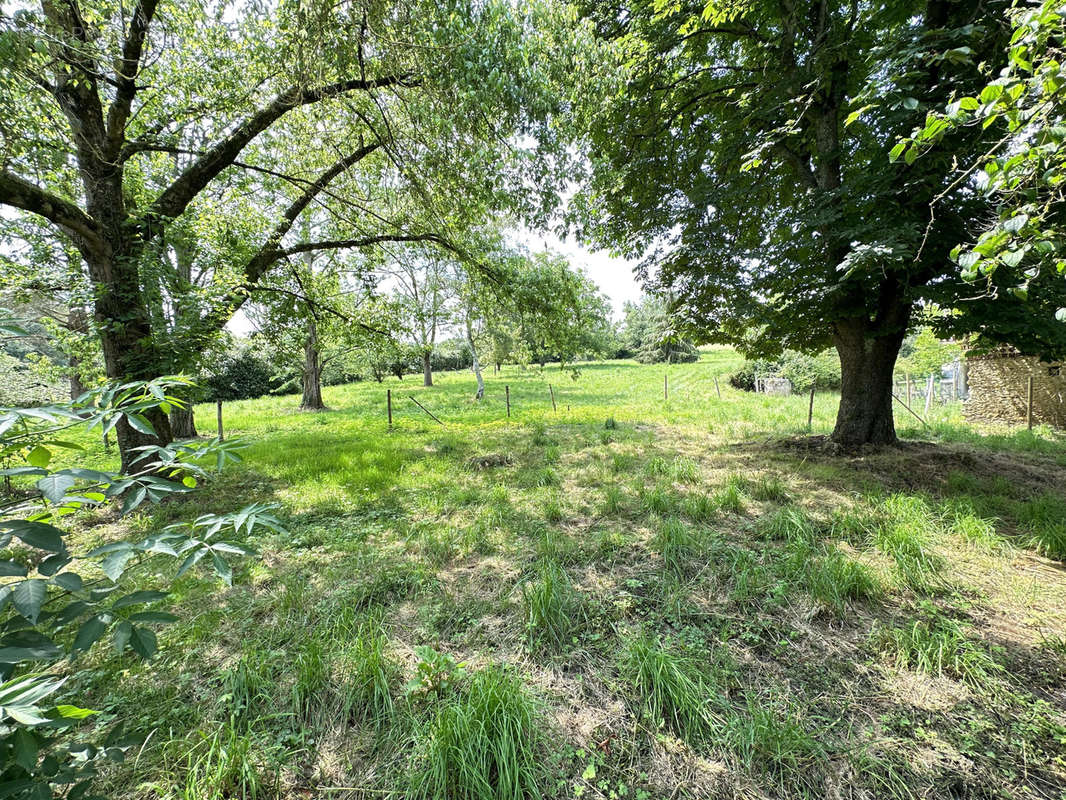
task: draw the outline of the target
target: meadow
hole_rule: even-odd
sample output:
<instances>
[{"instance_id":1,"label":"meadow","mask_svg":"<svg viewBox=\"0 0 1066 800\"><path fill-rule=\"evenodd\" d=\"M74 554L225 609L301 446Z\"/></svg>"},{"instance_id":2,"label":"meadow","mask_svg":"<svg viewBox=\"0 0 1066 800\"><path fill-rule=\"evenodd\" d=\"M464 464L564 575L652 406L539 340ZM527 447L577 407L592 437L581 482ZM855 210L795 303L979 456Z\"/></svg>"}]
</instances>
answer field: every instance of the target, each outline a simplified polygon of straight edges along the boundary
<instances>
[{"instance_id":1,"label":"meadow","mask_svg":"<svg viewBox=\"0 0 1066 800\"><path fill-rule=\"evenodd\" d=\"M808 397L764 397L733 390L723 378L740 360L731 350L714 349L690 365L578 364L578 370L502 368L478 404L469 372L438 374L431 389L415 377L326 388L327 412L300 413L294 396L225 404L225 432L248 442L241 461L187 499L171 500L124 518L105 511L82 519L81 535L94 542L257 501L276 503L286 530L251 537L257 555L236 561L232 588L191 572L162 606L181 608L181 621L160 631L160 653L149 663L96 650L82 688L102 727L121 717L147 740L106 777L112 797L200 800L239 798L521 798L1066 797L1066 438L1049 430L978 429L962 422L958 405L935 409L928 428L898 410L903 446L879 452L831 454L814 438L831 430L838 398L820 392L807 430ZM196 409L202 434L213 433L214 407ZM385 389L393 390L394 426L386 422ZM510 386L512 413L506 416L504 386ZM434 422L409 394L444 422Z\"/></svg>"}]
</instances>

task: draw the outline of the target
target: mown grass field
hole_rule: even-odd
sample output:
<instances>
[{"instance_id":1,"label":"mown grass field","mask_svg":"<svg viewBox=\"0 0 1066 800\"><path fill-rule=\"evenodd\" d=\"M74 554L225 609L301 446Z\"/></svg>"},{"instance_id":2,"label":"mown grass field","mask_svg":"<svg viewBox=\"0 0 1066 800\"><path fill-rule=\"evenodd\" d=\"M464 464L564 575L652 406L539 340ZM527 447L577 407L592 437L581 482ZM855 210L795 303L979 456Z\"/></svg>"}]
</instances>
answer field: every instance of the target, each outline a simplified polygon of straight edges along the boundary
<instances>
[{"instance_id":1,"label":"mown grass field","mask_svg":"<svg viewBox=\"0 0 1066 800\"><path fill-rule=\"evenodd\" d=\"M135 798L410 798L1066 797L1066 441L1051 432L977 431L960 422L957 408L939 409L929 429L898 415L907 446L878 453L831 456L806 439L807 397L767 398L734 391L723 379L738 357L715 349L696 364L649 368L626 362L580 366L580 375L505 367L476 405L470 373L441 374L430 390L416 378L325 389L326 413L299 413L294 396L226 404L225 429L248 440L243 461L191 496L123 520L103 515L86 521L84 536L97 540L255 501L277 502L288 532L254 537L259 556L239 560L232 589L201 575L182 578L173 602L182 620L160 633L161 652L150 664L95 651L86 698L104 726L121 714L149 739L107 778L113 796ZM830 431L837 398L816 398L813 434ZM201 433L213 432L213 407L197 409ZM385 426L385 388L393 389L395 425ZM407 398L410 393L446 423L438 426ZM511 386L513 417L505 418L504 384Z\"/></svg>"}]
</instances>

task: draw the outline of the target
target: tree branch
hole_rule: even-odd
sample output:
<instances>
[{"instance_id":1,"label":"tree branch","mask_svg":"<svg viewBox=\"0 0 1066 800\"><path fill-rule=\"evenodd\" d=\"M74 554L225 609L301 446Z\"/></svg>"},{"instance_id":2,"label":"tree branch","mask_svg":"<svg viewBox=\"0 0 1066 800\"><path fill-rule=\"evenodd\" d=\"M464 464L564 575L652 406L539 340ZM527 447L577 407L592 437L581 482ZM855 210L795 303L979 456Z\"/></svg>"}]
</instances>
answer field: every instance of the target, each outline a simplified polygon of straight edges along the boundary
<instances>
[{"instance_id":1,"label":"tree branch","mask_svg":"<svg viewBox=\"0 0 1066 800\"><path fill-rule=\"evenodd\" d=\"M4 170L0 170L0 203L35 214L48 220L91 246L98 247L103 244L100 232L96 222L73 203L50 193L35 184Z\"/></svg>"},{"instance_id":2,"label":"tree branch","mask_svg":"<svg viewBox=\"0 0 1066 800\"><path fill-rule=\"evenodd\" d=\"M121 57L116 64L116 96L109 109L107 119L108 159L114 161L118 156L124 142L125 128L136 92L136 81L148 31L155 13L158 0L139 0L133 14L124 43Z\"/></svg>"},{"instance_id":3,"label":"tree branch","mask_svg":"<svg viewBox=\"0 0 1066 800\"><path fill-rule=\"evenodd\" d=\"M234 161L243 149L262 132L291 110L355 91L366 91L377 88L412 85L406 76L400 75L368 80L349 80L307 90L295 86L280 94L270 103L246 119L228 136L210 148L183 172L156 200L148 209L147 218L176 218L207 184Z\"/></svg>"},{"instance_id":4,"label":"tree branch","mask_svg":"<svg viewBox=\"0 0 1066 800\"><path fill-rule=\"evenodd\" d=\"M458 254L460 251L445 238L437 234L385 234L356 239L331 240L298 244L277 252L277 259L279 259L306 252L334 249L353 249L388 242L432 242Z\"/></svg>"}]
</instances>

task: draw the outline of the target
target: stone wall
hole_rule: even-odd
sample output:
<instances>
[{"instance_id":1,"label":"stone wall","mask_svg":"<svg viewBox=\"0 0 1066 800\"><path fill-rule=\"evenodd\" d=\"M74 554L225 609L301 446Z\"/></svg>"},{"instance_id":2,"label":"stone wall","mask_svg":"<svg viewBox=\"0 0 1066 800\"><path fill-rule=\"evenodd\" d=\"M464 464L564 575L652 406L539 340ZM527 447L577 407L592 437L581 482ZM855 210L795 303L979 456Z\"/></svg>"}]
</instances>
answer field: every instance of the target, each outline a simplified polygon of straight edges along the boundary
<instances>
[{"instance_id":1,"label":"stone wall","mask_svg":"<svg viewBox=\"0 0 1066 800\"><path fill-rule=\"evenodd\" d=\"M964 405L964 415L968 420L1014 424L1026 422L1027 378L1033 377L1033 418L1035 424L1046 424L1066 430L1066 366L1059 362L1049 363L1007 352L998 352L990 355L970 358L968 368L969 398Z\"/></svg>"}]
</instances>

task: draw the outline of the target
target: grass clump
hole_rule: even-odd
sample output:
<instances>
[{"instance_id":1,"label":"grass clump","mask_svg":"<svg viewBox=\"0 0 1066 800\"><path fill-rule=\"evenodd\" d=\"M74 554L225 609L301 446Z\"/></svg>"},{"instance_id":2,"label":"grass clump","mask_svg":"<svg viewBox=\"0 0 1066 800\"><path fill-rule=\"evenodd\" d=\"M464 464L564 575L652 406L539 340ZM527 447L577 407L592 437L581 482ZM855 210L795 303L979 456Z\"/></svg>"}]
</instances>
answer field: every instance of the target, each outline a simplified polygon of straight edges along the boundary
<instances>
[{"instance_id":1,"label":"grass clump","mask_svg":"<svg viewBox=\"0 0 1066 800\"><path fill-rule=\"evenodd\" d=\"M693 459L678 456L670 463L669 473L670 477L676 482L685 483L694 483L700 480L700 469L698 464Z\"/></svg>"},{"instance_id":2,"label":"grass clump","mask_svg":"<svg viewBox=\"0 0 1066 800\"><path fill-rule=\"evenodd\" d=\"M777 541L813 543L817 537L817 529L806 513L802 509L795 507L784 507L777 510L772 514L759 520L758 529L765 538Z\"/></svg>"},{"instance_id":3,"label":"grass clump","mask_svg":"<svg viewBox=\"0 0 1066 800\"><path fill-rule=\"evenodd\" d=\"M677 574L681 574L690 561L699 553L698 538L690 528L677 518L673 517L662 522L651 542L652 546L662 557L665 565L668 569Z\"/></svg>"},{"instance_id":4,"label":"grass clump","mask_svg":"<svg viewBox=\"0 0 1066 800\"><path fill-rule=\"evenodd\" d=\"M871 571L864 565L850 558L837 547L815 547L801 539L792 545L788 563L789 577L804 591L838 617L842 617L847 607L854 602L873 599L881 595L881 586Z\"/></svg>"},{"instance_id":5,"label":"grass clump","mask_svg":"<svg viewBox=\"0 0 1066 800\"><path fill-rule=\"evenodd\" d=\"M375 729L379 729L393 718L394 712L393 689L398 683L401 674L398 664L391 659L388 653L388 638L380 614L374 614L363 620L346 652L345 701L351 716L359 721L371 724Z\"/></svg>"},{"instance_id":6,"label":"grass clump","mask_svg":"<svg viewBox=\"0 0 1066 800\"><path fill-rule=\"evenodd\" d=\"M722 743L749 773L770 775L789 796L794 796L804 784L818 787L818 782L811 779L810 771L826 759L825 749L810 733L799 717L797 710L789 705L784 706L774 698L747 691L744 706L728 715L720 736Z\"/></svg>"},{"instance_id":7,"label":"grass clump","mask_svg":"<svg viewBox=\"0 0 1066 800\"><path fill-rule=\"evenodd\" d=\"M942 584L940 574L944 567L944 559L931 550L932 541L937 531L936 523L927 505L921 498L900 494L895 494L886 499L881 506L884 517L874 536L876 547L894 560L897 573L902 583L917 591L923 592L938 589Z\"/></svg>"},{"instance_id":8,"label":"grass clump","mask_svg":"<svg viewBox=\"0 0 1066 800\"><path fill-rule=\"evenodd\" d=\"M972 506L967 504L956 507L950 523L950 530L976 549L990 553L1001 552L1009 548L1005 539L998 534L993 521L977 515Z\"/></svg>"},{"instance_id":9,"label":"grass clump","mask_svg":"<svg viewBox=\"0 0 1066 800\"><path fill-rule=\"evenodd\" d=\"M559 523L564 519L564 515L560 496L556 493L551 493L544 502L542 507L542 511L545 521L552 523Z\"/></svg>"},{"instance_id":10,"label":"grass clump","mask_svg":"<svg viewBox=\"0 0 1066 800\"><path fill-rule=\"evenodd\" d=\"M644 510L655 514L664 515L672 512L676 503L676 497L664 486L658 484L651 488L641 487L640 494L641 505Z\"/></svg>"},{"instance_id":11,"label":"grass clump","mask_svg":"<svg viewBox=\"0 0 1066 800\"><path fill-rule=\"evenodd\" d=\"M531 648L558 649L566 643L574 627L579 606L579 599L566 572L553 558L542 558L537 566L534 577L523 584L521 589L527 637Z\"/></svg>"},{"instance_id":12,"label":"grass clump","mask_svg":"<svg viewBox=\"0 0 1066 800\"><path fill-rule=\"evenodd\" d=\"M323 702L323 695L329 683L329 664L325 649L321 641L313 638L306 642L297 654L292 664L294 679L291 691L291 702L294 713L305 719L310 718Z\"/></svg>"},{"instance_id":13,"label":"grass clump","mask_svg":"<svg viewBox=\"0 0 1066 800\"><path fill-rule=\"evenodd\" d=\"M717 508L724 513L743 514L747 504L746 489L749 482L740 475L732 474L727 478L725 486L714 494L713 500Z\"/></svg>"},{"instance_id":14,"label":"grass clump","mask_svg":"<svg viewBox=\"0 0 1066 800\"><path fill-rule=\"evenodd\" d=\"M260 768L253 756L253 739L249 730L238 727L231 721L209 735L201 733L202 739L188 751L183 785L179 789L179 800L255 800L275 795L276 781L269 781L262 776Z\"/></svg>"},{"instance_id":15,"label":"grass clump","mask_svg":"<svg viewBox=\"0 0 1066 800\"><path fill-rule=\"evenodd\" d=\"M491 666L473 674L467 686L439 699L435 713L420 732L418 765L411 774L407 797L417 800L511 800L540 797L545 780L543 723L537 705L514 673L501 667Z\"/></svg>"},{"instance_id":16,"label":"grass clump","mask_svg":"<svg viewBox=\"0 0 1066 800\"><path fill-rule=\"evenodd\" d=\"M709 740L720 729L722 720L716 708L718 696L714 682L704 673L696 659L675 648L667 648L654 638L644 635L635 638L629 645L622 662L623 677L632 686L640 704L637 710L647 716L655 728L664 724L680 738L691 744Z\"/></svg>"},{"instance_id":17,"label":"grass clump","mask_svg":"<svg viewBox=\"0 0 1066 800\"><path fill-rule=\"evenodd\" d=\"M1040 554L1046 557L1066 562L1066 521L1053 525L1044 525L1028 534L1026 538L1027 544L1032 547Z\"/></svg>"},{"instance_id":18,"label":"grass clump","mask_svg":"<svg viewBox=\"0 0 1066 800\"><path fill-rule=\"evenodd\" d=\"M945 616L930 604L923 604L921 617L901 626L886 626L874 632L873 641L880 650L893 656L897 667L939 676L948 675L976 687L984 686L993 675L1002 669L987 650L970 641L960 623Z\"/></svg>"},{"instance_id":19,"label":"grass clump","mask_svg":"<svg viewBox=\"0 0 1066 800\"><path fill-rule=\"evenodd\" d=\"M600 513L605 516L617 514L622 510L624 503L624 494L621 488L615 485L610 485L605 487L603 500L599 509Z\"/></svg>"},{"instance_id":20,"label":"grass clump","mask_svg":"<svg viewBox=\"0 0 1066 800\"><path fill-rule=\"evenodd\" d=\"M718 506L713 497L709 495L700 493L687 496L682 504L681 513L692 521L698 523L707 523L713 520L718 514Z\"/></svg>"},{"instance_id":21,"label":"grass clump","mask_svg":"<svg viewBox=\"0 0 1066 800\"><path fill-rule=\"evenodd\" d=\"M752 498L757 501L784 503L790 501L790 495L784 481L777 475L764 475L752 482L749 492Z\"/></svg>"}]
</instances>

